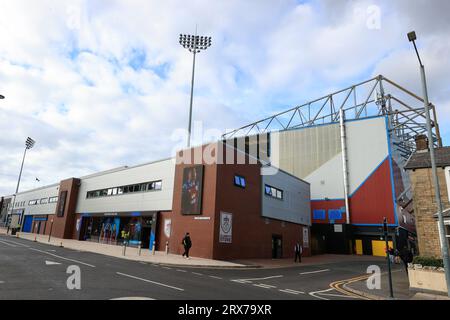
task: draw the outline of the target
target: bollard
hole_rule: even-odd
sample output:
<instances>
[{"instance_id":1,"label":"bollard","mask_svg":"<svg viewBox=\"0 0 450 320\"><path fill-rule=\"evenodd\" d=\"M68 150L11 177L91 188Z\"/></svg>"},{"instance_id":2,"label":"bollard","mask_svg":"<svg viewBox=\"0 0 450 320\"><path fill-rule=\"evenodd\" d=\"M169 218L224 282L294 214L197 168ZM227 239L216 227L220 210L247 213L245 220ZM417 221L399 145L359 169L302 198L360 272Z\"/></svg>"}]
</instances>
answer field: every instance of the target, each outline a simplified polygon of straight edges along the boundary
<instances>
[{"instance_id":1,"label":"bollard","mask_svg":"<svg viewBox=\"0 0 450 320\"><path fill-rule=\"evenodd\" d=\"M60 245L60 247L63 247L63 244L61 240Z\"/></svg>"},{"instance_id":2,"label":"bollard","mask_svg":"<svg viewBox=\"0 0 450 320\"><path fill-rule=\"evenodd\" d=\"M141 256L141 250L142 244L141 246L141 241L139 241L138 251L138 255Z\"/></svg>"},{"instance_id":3,"label":"bollard","mask_svg":"<svg viewBox=\"0 0 450 320\"><path fill-rule=\"evenodd\" d=\"M155 254L156 241L153 241L152 254L152 255L156 255Z\"/></svg>"},{"instance_id":4,"label":"bollard","mask_svg":"<svg viewBox=\"0 0 450 320\"><path fill-rule=\"evenodd\" d=\"M126 254L126 242L124 242L123 245L123 250L122 253L124 257Z\"/></svg>"},{"instance_id":5,"label":"bollard","mask_svg":"<svg viewBox=\"0 0 450 320\"><path fill-rule=\"evenodd\" d=\"M166 243L165 249L166 255L168 255L169 249L169 243L167 240Z\"/></svg>"}]
</instances>

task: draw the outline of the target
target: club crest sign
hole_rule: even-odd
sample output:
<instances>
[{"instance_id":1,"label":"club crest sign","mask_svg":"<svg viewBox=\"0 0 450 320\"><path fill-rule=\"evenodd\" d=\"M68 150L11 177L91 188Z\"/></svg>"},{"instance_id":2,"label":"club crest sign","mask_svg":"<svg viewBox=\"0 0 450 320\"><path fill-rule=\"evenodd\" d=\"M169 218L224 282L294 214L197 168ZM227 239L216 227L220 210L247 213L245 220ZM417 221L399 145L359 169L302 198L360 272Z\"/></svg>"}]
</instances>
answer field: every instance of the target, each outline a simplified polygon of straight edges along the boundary
<instances>
[{"instance_id":1,"label":"club crest sign","mask_svg":"<svg viewBox=\"0 0 450 320\"><path fill-rule=\"evenodd\" d=\"M164 222L164 233L167 238L170 238L171 232L171 219L165 219Z\"/></svg>"},{"instance_id":2,"label":"club crest sign","mask_svg":"<svg viewBox=\"0 0 450 320\"><path fill-rule=\"evenodd\" d=\"M220 215L220 225L219 242L222 243L232 243L232 215L231 213L221 212Z\"/></svg>"}]
</instances>

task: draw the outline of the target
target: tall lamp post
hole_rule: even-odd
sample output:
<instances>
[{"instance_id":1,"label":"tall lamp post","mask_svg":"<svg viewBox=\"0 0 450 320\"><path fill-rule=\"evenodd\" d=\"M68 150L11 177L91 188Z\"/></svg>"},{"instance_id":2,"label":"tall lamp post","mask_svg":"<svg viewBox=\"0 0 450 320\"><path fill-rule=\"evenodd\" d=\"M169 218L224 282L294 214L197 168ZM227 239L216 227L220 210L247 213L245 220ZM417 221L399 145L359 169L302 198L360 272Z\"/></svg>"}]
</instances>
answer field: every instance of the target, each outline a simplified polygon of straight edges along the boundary
<instances>
[{"instance_id":1,"label":"tall lamp post","mask_svg":"<svg viewBox=\"0 0 450 320\"><path fill-rule=\"evenodd\" d=\"M184 48L189 50L193 55L193 60L192 75L191 86L190 105L189 118L188 133L188 137L187 146L190 147L191 134L192 116L193 95L194 79L195 68L196 54L202 50L206 50L211 44L211 37L201 36L196 35L198 34L192 35L180 34L179 38L179 42Z\"/></svg>"},{"instance_id":2,"label":"tall lamp post","mask_svg":"<svg viewBox=\"0 0 450 320\"><path fill-rule=\"evenodd\" d=\"M22 161L19 175L15 193L14 195L14 199L12 207L12 210L14 210L15 204L16 196L19 190L20 183L26 154L27 150L31 149L34 146L35 142L32 138L28 137L26 141L25 142L25 148ZM21 216L19 221L21 222L22 218L22 216Z\"/></svg>"},{"instance_id":3,"label":"tall lamp post","mask_svg":"<svg viewBox=\"0 0 450 320\"><path fill-rule=\"evenodd\" d=\"M446 237L446 233L442 211L442 205L439 182L436 165L435 157L434 142L432 134L431 122L427 86L424 66L420 57L415 41L417 38L415 32L413 31L408 33L408 40L413 43L419 61L420 67L421 77L423 96L425 113L426 115L426 124L430 154L434 188L437 206L438 208L438 222L441 247L446 279L448 296L450 297L450 265L448 245Z\"/></svg>"}]
</instances>

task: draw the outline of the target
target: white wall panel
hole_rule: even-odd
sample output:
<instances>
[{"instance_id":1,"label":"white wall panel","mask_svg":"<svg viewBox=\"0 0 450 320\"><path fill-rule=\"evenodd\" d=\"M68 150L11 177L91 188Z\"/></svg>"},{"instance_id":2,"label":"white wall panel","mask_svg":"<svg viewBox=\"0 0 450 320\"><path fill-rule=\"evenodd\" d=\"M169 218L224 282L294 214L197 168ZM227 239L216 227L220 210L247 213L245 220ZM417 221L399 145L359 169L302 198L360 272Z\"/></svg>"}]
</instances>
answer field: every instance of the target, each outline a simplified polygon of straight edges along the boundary
<instances>
[{"instance_id":1,"label":"white wall panel","mask_svg":"<svg viewBox=\"0 0 450 320\"><path fill-rule=\"evenodd\" d=\"M173 189L174 184L175 164L174 159L170 159L142 165L108 173L81 178L81 184L79 192L76 213L82 213L124 212L127 211L164 211L172 209ZM162 190L127 194L87 199L86 195L88 191L153 181L162 180Z\"/></svg>"},{"instance_id":2,"label":"white wall panel","mask_svg":"<svg viewBox=\"0 0 450 320\"><path fill-rule=\"evenodd\" d=\"M385 117L362 120L346 122L348 156L349 178L349 182L350 186L349 191L351 195L389 154Z\"/></svg>"},{"instance_id":3,"label":"white wall panel","mask_svg":"<svg viewBox=\"0 0 450 320\"><path fill-rule=\"evenodd\" d=\"M25 202L25 206L16 207L13 209L24 209L25 215L43 215L54 214L56 210L57 203L40 204L40 199L45 198L53 197L58 196L59 192L59 184L55 184L53 185L17 194L15 202L20 203ZM38 205L29 205L29 200L38 200Z\"/></svg>"}]
</instances>

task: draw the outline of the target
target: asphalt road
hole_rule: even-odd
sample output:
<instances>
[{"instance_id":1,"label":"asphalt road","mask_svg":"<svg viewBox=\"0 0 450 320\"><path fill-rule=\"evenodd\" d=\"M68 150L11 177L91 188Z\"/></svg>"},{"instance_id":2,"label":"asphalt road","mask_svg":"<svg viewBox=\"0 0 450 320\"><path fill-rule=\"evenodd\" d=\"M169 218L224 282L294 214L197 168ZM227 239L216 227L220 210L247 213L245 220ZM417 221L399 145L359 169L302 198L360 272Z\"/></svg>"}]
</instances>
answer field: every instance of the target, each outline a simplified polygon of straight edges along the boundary
<instances>
[{"instance_id":1,"label":"asphalt road","mask_svg":"<svg viewBox=\"0 0 450 320\"><path fill-rule=\"evenodd\" d=\"M241 300L289 300L293 299L332 300L356 300L361 298L330 286L337 281L353 279L366 274L367 266L380 263L379 259L372 262L335 263L317 266L300 266L272 269L221 269L178 267L173 267L126 260L93 253L76 251L3 235L0 235L0 300L9 299L81 299L98 300L139 298L163 300L191 299L200 300ZM74 284L74 273L67 273L69 266L79 266L81 289L68 289L67 282Z\"/></svg>"}]
</instances>

